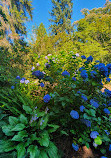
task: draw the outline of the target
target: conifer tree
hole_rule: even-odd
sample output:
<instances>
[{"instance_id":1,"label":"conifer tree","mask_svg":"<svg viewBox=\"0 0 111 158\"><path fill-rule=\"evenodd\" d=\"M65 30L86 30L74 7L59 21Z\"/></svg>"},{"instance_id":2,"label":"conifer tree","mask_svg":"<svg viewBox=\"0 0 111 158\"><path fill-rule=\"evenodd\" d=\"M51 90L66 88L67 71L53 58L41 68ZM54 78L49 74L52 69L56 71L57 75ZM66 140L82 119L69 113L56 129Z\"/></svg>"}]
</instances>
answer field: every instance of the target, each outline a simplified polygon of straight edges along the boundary
<instances>
[{"instance_id":1,"label":"conifer tree","mask_svg":"<svg viewBox=\"0 0 111 158\"><path fill-rule=\"evenodd\" d=\"M73 5L72 0L52 0L53 6L53 8L51 12L49 12L52 17L53 18L48 20L52 23L49 28L51 29L52 33L56 35L59 32L65 32L69 34L73 31L73 26L71 24L72 9Z\"/></svg>"}]
</instances>

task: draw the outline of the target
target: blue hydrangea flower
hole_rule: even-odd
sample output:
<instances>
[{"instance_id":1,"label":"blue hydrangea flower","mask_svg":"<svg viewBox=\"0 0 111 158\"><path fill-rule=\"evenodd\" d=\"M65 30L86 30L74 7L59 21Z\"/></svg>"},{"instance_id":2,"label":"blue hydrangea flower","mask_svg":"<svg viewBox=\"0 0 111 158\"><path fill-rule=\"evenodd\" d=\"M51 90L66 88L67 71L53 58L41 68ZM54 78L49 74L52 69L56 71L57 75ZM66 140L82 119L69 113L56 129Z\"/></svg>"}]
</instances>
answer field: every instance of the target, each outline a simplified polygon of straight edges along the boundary
<instances>
[{"instance_id":1,"label":"blue hydrangea flower","mask_svg":"<svg viewBox=\"0 0 111 158\"><path fill-rule=\"evenodd\" d=\"M111 97L111 91L107 89L103 90L106 92L107 96Z\"/></svg>"},{"instance_id":2,"label":"blue hydrangea flower","mask_svg":"<svg viewBox=\"0 0 111 158\"><path fill-rule=\"evenodd\" d=\"M107 77L108 75L108 68L104 65L106 64L100 63L99 62L98 69L103 76Z\"/></svg>"},{"instance_id":3,"label":"blue hydrangea flower","mask_svg":"<svg viewBox=\"0 0 111 158\"><path fill-rule=\"evenodd\" d=\"M65 70L66 71L62 72L62 76L66 77L64 76L70 76L70 73L69 72Z\"/></svg>"},{"instance_id":4,"label":"blue hydrangea flower","mask_svg":"<svg viewBox=\"0 0 111 158\"><path fill-rule=\"evenodd\" d=\"M108 106L111 107L111 102L108 102Z\"/></svg>"},{"instance_id":5,"label":"blue hydrangea flower","mask_svg":"<svg viewBox=\"0 0 111 158\"><path fill-rule=\"evenodd\" d=\"M75 81L76 81L76 78L74 77L71 78Z\"/></svg>"},{"instance_id":6,"label":"blue hydrangea flower","mask_svg":"<svg viewBox=\"0 0 111 158\"><path fill-rule=\"evenodd\" d=\"M25 84L28 84L30 81L29 80L25 80Z\"/></svg>"},{"instance_id":7,"label":"blue hydrangea flower","mask_svg":"<svg viewBox=\"0 0 111 158\"><path fill-rule=\"evenodd\" d=\"M81 94L81 92L79 91L76 92L79 94Z\"/></svg>"},{"instance_id":8,"label":"blue hydrangea flower","mask_svg":"<svg viewBox=\"0 0 111 158\"><path fill-rule=\"evenodd\" d=\"M40 70L39 70L32 72L32 75L36 76L38 79L43 79L44 75Z\"/></svg>"},{"instance_id":9,"label":"blue hydrangea flower","mask_svg":"<svg viewBox=\"0 0 111 158\"><path fill-rule=\"evenodd\" d=\"M27 78L22 77L24 78L22 78L20 79L25 81L26 79Z\"/></svg>"},{"instance_id":10,"label":"blue hydrangea flower","mask_svg":"<svg viewBox=\"0 0 111 158\"><path fill-rule=\"evenodd\" d=\"M92 78L95 78L97 74L97 72L95 71L91 71L90 73Z\"/></svg>"},{"instance_id":11,"label":"blue hydrangea flower","mask_svg":"<svg viewBox=\"0 0 111 158\"><path fill-rule=\"evenodd\" d=\"M20 79L20 76L16 76L16 79Z\"/></svg>"},{"instance_id":12,"label":"blue hydrangea flower","mask_svg":"<svg viewBox=\"0 0 111 158\"><path fill-rule=\"evenodd\" d=\"M88 73L87 75L86 70L83 70L80 75L82 75L80 76L84 79L88 78Z\"/></svg>"},{"instance_id":13,"label":"blue hydrangea flower","mask_svg":"<svg viewBox=\"0 0 111 158\"><path fill-rule=\"evenodd\" d=\"M110 82L111 79L110 78L106 78L106 81Z\"/></svg>"},{"instance_id":14,"label":"blue hydrangea flower","mask_svg":"<svg viewBox=\"0 0 111 158\"><path fill-rule=\"evenodd\" d=\"M81 98L85 101L87 101L88 100L86 96L82 95L81 94Z\"/></svg>"},{"instance_id":15,"label":"blue hydrangea flower","mask_svg":"<svg viewBox=\"0 0 111 158\"><path fill-rule=\"evenodd\" d=\"M46 94L43 98L45 103L48 103L50 101L51 97L49 94Z\"/></svg>"},{"instance_id":16,"label":"blue hydrangea flower","mask_svg":"<svg viewBox=\"0 0 111 158\"><path fill-rule=\"evenodd\" d=\"M71 117L75 119L79 119L79 115L77 111L73 110L70 112Z\"/></svg>"},{"instance_id":17,"label":"blue hydrangea flower","mask_svg":"<svg viewBox=\"0 0 111 158\"><path fill-rule=\"evenodd\" d=\"M111 151L111 144L109 144L109 151Z\"/></svg>"},{"instance_id":18,"label":"blue hydrangea flower","mask_svg":"<svg viewBox=\"0 0 111 158\"><path fill-rule=\"evenodd\" d=\"M106 158L108 157L102 156L100 157L102 158Z\"/></svg>"},{"instance_id":19,"label":"blue hydrangea flower","mask_svg":"<svg viewBox=\"0 0 111 158\"><path fill-rule=\"evenodd\" d=\"M89 64L90 61L85 61L84 64Z\"/></svg>"},{"instance_id":20,"label":"blue hydrangea flower","mask_svg":"<svg viewBox=\"0 0 111 158\"><path fill-rule=\"evenodd\" d=\"M87 127L91 127L91 121L90 121L86 119L81 119L81 122L84 123Z\"/></svg>"},{"instance_id":21,"label":"blue hydrangea flower","mask_svg":"<svg viewBox=\"0 0 111 158\"><path fill-rule=\"evenodd\" d=\"M110 63L105 66L109 69L107 70L111 70L111 63Z\"/></svg>"},{"instance_id":22,"label":"blue hydrangea flower","mask_svg":"<svg viewBox=\"0 0 111 158\"><path fill-rule=\"evenodd\" d=\"M83 112L85 108L82 104L80 107L80 111Z\"/></svg>"},{"instance_id":23,"label":"blue hydrangea flower","mask_svg":"<svg viewBox=\"0 0 111 158\"><path fill-rule=\"evenodd\" d=\"M40 85L42 87L44 87L44 83L41 82Z\"/></svg>"},{"instance_id":24,"label":"blue hydrangea flower","mask_svg":"<svg viewBox=\"0 0 111 158\"><path fill-rule=\"evenodd\" d=\"M81 67L80 69L79 67L79 71L81 71L85 69L85 67Z\"/></svg>"},{"instance_id":25,"label":"blue hydrangea flower","mask_svg":"<svg viewBox=\"0 0 111 158\"><path fill-rule=\"evenodd\" d=\"M104 111L106 114L110 114L110 111L106 108L105 107Z\"/></svg>"},{"instance_id":26,"label":"blue hydrangea flower","mask_svg":"<svg viewBox=\"0 0 111 158\"><path fill-rule=\"evenodd\" d=\"M84 55L81 56L82 59L86 59L86 56Z\"/></svg>"},{"instance_id":27,"label":"blue hydrangea flower","mask_svg":"<svg viewBox=\"0 0 111 158\"><path fill-rule=\"evenodd\" d=\"M91 99L90 102L90 104L96 108L100 107L99 106L99 104L95 101L93 100L95 99Z\"/></svg>"},{"instance_id":28,"label":"blue hydrangea flower","mask_svg":"<svg viewBox=\"0 0 111 158\"><path fill-rule=\"evenodd\" d=\"M91 61L92 62L93 61L93 57L91 56L90 55L87 59L87 61Z\"/></svg>"},{"instance_id":29,"label":"blue hydrangea flower","mask_svg":"<svg viewBox=\"0 0 111 158\"><path fill-rule=\"evenodd\" d=\"M98 65L94 65L94 68L98 68L99 65L97 64Z\"/></svg>"},{"instance_id":30,"label":"blue hydrangea flower","mask_svg":"<svg viewBox=\"0 0 111 158\"><path fill-rule=\"evenodd\" d=\"M78 144L74 145L76 144L72 143L72 146L75 151L78 151L79 149L79 148Z\"/></svg>"},{"instance_id":31,"label":"blue hydrangea flower","mask_svg":"<svg viewBox=\"0 0 111 158\"><path fill-rule=\"evenodd\" d=\"M12 86L11 85L11 89L14 89L16 87Z\"/></svg>"},{"instance_id":32,"label":"blue hydrangea flower","mask_svg":"<svg viewBox=\"0 0 111 158\"><path fill-rule=\"evenodd\" d=\"M97 136L100 134L96 131L92 131L90 134L90 137L94 139L98 137Z\"/></svg>"}]
</instances>

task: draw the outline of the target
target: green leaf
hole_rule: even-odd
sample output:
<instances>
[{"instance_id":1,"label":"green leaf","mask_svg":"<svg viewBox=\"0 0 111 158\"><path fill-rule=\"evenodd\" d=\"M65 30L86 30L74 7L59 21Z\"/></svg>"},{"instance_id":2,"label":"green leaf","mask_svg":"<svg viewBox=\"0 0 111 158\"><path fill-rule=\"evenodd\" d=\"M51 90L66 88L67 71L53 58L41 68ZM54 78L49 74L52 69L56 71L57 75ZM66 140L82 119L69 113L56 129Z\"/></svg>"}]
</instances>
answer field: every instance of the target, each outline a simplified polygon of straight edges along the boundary
<instances>
[{"instance_id":1,"label":"green leaf","mask_svg":"<svg viewBox=\"0 0 111 158\"><path fill-rule=\"evenodd\" d=\"M49 145L49 136L47 131L43 131L45 132L40 133L40 138L38 138L38 141L42 147L43 146L48 147Z\"/></svg>"},{"instance_id":2,"label":"green leaf","mask_svg":"<svg viewBox=\"0 0 111 158\"><path fill-rule=\"evenodd\" d=\"M40 152L37 146L31 145L30 145L27 151L28 152L30 153L30 158L37 158L39 156Z\"/></svg>"},{"instance_id":3,"label":"green leaf","mask_svg":"<svg viewBox=\"0 0 111 158\"><path fill-rule=\"evenodd\" d=\"M90 108L90 112L91 116L95 116L96 112L95 110L91 109Z\"/></svg>"},{"instance_id":4,"label":"green leaf","mask_svg":"<svg viewBox=\"0 0 111 158\"><path fill-rule=\"evenodd\" d=\"M63 134L69 136L69 134L62 130L60 131L63 136Z\"/></svg>"},{"instance_id":5,"label":"green leaf","mask_svg":"<svg viewBox=\"0 0 111 158\"><path fill-rule=\"evenodd\" d=\"M25 110L27 114L31 114L32 113L32 109L28 106L23 105L23 109Z\"/></svg>"},{"instance_id":6,"label":"green leaf","mask_svg":"<svg viewBox=\"0 0 111 158\"><path fill-rule=\"evenodd\" d=\"M7 152L8 152L15 149L16 147L14 143L12 142L10 141L12 140L1 140L0 143L0 153Z\"/></svg>"},{"instance_id":7,"label":"green leaf","mask_svg":"<svg viewBox=\"0 0 111 158\"><path fill-rule=\"evenodd\" d=\"M55 147L54 143L50 142L49 147L47 149L48 154L50 158L58 158L58 150L56 146Z\"/></svg>"},{"instance_id":8,"label":"green leaf","mask_svg":"<svg viewBox=\"0 0 111 158\"><path fill-rule=\"evenodd\" d=\"M100 149L101 153L104 154L106 153L106 149Z\"/></svg>"},{"instance_id":9,"label":"green leaf","mask_svg":"<svg viewBox=\"0 0 111 158\"><path fill-rule=\"evenodd\" d=\"M21 123L17 124L14 128L13 127L11 131L20 131L24 129L25 127L25 125Z\"/></svg>"},{"instance_id":10,"label":"green leaf","mask_svg":"<svg viewBox=\"0 0 111 158\"><path fill-rule=\"evenodd\" d=\"M12 127L9 125L5 126L4 127L3 125L2 130L5 134L5 135L9 136L13 136L14 132L12 132Z\"/></svg>"},{"instance_id":11,"label":"green leaf","mask_svg":"<svg viewBox=\"0 0 111 158\"><path fill-rule=\"evenodd\" d=\"M84 120L85 119L90 119L90 118L85 112L83 115Z\"/></svg>"},{"instance_id":12,"label":"green leaf","mask_svg":"<svg viewBox=\"0 0 111 158\"><path fill-rule=\"evenodd\" d=\"M6 114L0 114L0 120L1 120L8 115Z\"/></svg>"},{"instance_id":13,"label":"green leaf","mask_svg":"<svg viewBox=\"0 0 111 158\"><path fill-rule=\"evenodd\" d=\"M49 158L46 152L45 151L41 151L39 157L40 158Z\"/></svg>"},{"instance_id":14,"label":"green leaf","mask_svg":"<svg viewBox=\"0 0 111 158\"><path fill-rule=\"evenodd\" d=\"M0 154L0 158L16 158L17 156L15 151L14 151L10 153L6 153Z\"/></svg>"},{"instance_id":15,"label":"green leaf","mask_svg":"<svg viewBox=\"0 0 111 158\"><path fill-rule=\"evenodd\" d=\"M24 136L25 137L28 137L27 131L23 130L25 131L22 131L18 132L18 135L15 135L12 139L12 141L23 141Z\"/></svg>"},{"instance_id":16,"label":"green leaf","mask_svg":"<svg viewBox=\"0 0 111 158\"><path fill-rule=\"evenodd\" d=\"M29 124L28 123L27 117L26 117L22 114L21 113L20 118L21 123L25 124Z\"/></svg>"},{"instance_id":17,"label":"green leaf","mask_svg":"<svg viewBox=\"0 0 111 158\"><path fill-rule=\"evenodd\" d=\"M51 124L48 124L49 127L53 127L47 131L50 133L54 132L61 126Z\"/></svg>"},{"instance_id":18,"label":"green leaf","mask_svg":"<svg viewBox=\"0 0 111 158\"><path fill-rule=\"evenodd\" d=\"M102 143L102 141L100 137L98 135L97 138L94 139L94 141L97 145L101 145Z\"/></svg>"},{"instance_id":19,"label":"green leaf","mask_svg":"<svg viewBox=\"0 0 111 158\"><path fill-rule=\"evenodd\" d=\"M89 143L86 142L85 144L88 149L89 149L90 146Z\"/></svg>"},{"instance_id":20,"label":"green leaf","mask_svg":"<svg viewBox=\"0 0 111 158\"><path fill-rule=\"evenodd\" d=\"M25 143L20 143L16 146L17 154L17 158L23 158L25 154L26 150L24 144Z\"/></svg>"},{"instance_id":21,"label":"green leaf","mask_svg":"<svg viewBox=\"0 0 111 158\"><path fill-rule=\"evenodd\" d=\"M9 121L10 125L14 126L18 124L18 119L16 117L10 116L9 117Z\"/></svg>"}]
</instances>

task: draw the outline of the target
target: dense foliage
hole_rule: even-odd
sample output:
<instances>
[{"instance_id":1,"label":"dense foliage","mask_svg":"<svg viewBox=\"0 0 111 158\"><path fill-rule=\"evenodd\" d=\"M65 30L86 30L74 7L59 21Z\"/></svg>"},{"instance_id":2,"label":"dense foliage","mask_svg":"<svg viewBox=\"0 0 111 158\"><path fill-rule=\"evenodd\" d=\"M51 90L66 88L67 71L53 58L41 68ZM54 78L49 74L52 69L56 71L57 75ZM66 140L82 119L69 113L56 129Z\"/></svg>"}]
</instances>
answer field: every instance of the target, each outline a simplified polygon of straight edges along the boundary
<instances>
[{"instance_id":1,"label":"dense foliage","mask_svg":"<svg viewBox=\"0 0 111 158\"><path fill-rule=\"evenodd\" d=\"M72 2L66 0L62 1L52 1L55 6L52 11L52 15L58 17L58 24L55 20L57 26L53 25L52 29L53 35L47 33L46 29L43 23L38 26L33 26L33 34L29 43L25 41L22 35L26 34L25 20L28 20L27 14L28 12L32 19L32 10L31 1L29 0L6 1L2 0L2 3L0 7L1 18L0 27L1 27L0 34L1 45L0 50L0 120L0 158L16 158L61 158L66 155L59 148L57 144L57 139L69 137L71 138L72 150L79 151L84 145L88 148L94 148L99 154L98 156L102 158L111 158L111 91L106 88L102 91L105 84L111 85L111 61L110 56L111 12L111 2L108 1L103 8L89 10L85 9L82 11L85 16L84 18L74 23L78 29L71 34L72 28L71 24ZM59 18L58 15L59 11L61 13ZM11 24L11 16L13 20ZM4 31L4 23L6 27ZM59 27L61 30L57 31ZM19 15L18 21L16 20Z\"/></svg>"}]
</instances>

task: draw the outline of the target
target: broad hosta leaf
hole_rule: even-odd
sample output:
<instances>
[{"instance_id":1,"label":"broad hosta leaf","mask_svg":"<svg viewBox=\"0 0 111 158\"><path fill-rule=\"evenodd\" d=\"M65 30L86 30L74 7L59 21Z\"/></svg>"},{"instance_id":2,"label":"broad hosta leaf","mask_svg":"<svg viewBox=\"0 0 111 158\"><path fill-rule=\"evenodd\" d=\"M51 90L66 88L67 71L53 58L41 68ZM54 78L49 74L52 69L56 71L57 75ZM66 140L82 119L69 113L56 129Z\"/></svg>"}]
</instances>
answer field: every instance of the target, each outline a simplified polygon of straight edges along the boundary
<instances>
[{"instance_id":1,"label":"broad hosta leaf","mask_svg":"<svg viewBox=\"0 0 111 158\"><path fill-rule=\"evenodd\" d=\"M21 123L26 124L28 123L27 117L26 117L22 114L21 113L20 118Z\"/></svg>"},{"instance_id":2,"label":"broad hosta leaf","mask_svg":"<svg viewBox=\"0 0 111 158\"><path fill-rule=\"evenodd\" d=\"M39 157L40 158L49 158L46 152L45 151L41 151Z\"/></svg>"},{"instance_id":3,"label":"broad hosta leaf","mask_svg":"<svg viewBox=\"0 0 111 158\"><path fill-rule=\"evenodd\" d=\"M14 126L18 124L18 122L19 122L17 118L12 116L9 116L9 121L10 125Z\"/></svg>"},{"instance_id":4,"label":"broad hosta leaf","mask_svg":"<svg viewBox=\"0 0 111 158\"><path fill-rule=\"evenodd\" d=\"M1 140L0 143L0 153L7 152L8 152L15 149L16 146L15 145L12 141L11 143L11 140Z\"/></svg>"},{"instance_id":5,"label":"broad hosta leaf","mask_svg":"<svg viewBox=\"0 0 111 158\"><path fill-rule=\"evenodd\" d=\"M40 134L41 138L38 138L38 141L42 147L43 146L48 147L49 145L49 136L47 131L45 131Z\"/></svg>"},{"instance_id":6,"label":"broad hosta leaf","mask_svg":"<svg viewBox=\"0 0 111 158\"><path fill-rule=\"evenodd\" d=\"M50 158L59 158L58 154L58 150L56 146L55 147L54 143L50 142L50 143L47 149L47 152Z\"/></svg>"},{"instance_id":7,"label":"broad hosta leaf","mask_svg":"<svg viewBox=\"0 0 111 158\"><path fill-rule=\"evenodd\" d=\"M17 158L23 158L25 154L26 150L24 144L25 143L20 143L16 146L17 154Z\"/></svg>"},{"instance_id":8,"label":"broad hosta leaf","mask_svg":"<svg viewBox=\"0 0 111 158\"><path fill-rule=\"evenodd\" d=\"M32 109L28 106L23 105L23 109L25 110L27 114L31 114L32 113Z\"/></svg>"},{"instance_id":9,"label":"broad hosta leaf","mask_svg":"<svg viewBox=\"0 0 111 158\"><path fill-rule=\"evenodd\" d=\"M1 120L0 123L0 127L7 125L6 121L4 120L5 121Z\"/></svg>"},{"instance_id":10,"label":"broad hosta leaf","mask_svg":"<svg viewBox=\"0 0 111 158\"><path fill-rule=\"evenodd\" d=\"M40 152L37 146L33 145L30 145L27 151L28 152L30 153L30 158L37 158L39 156Z\"/></svg>"},{"instance_id":11,"label":"broad hosta leaf","mask_svg":"<svg viewBox=\"0 0 111 158\"><path fill-rule=\"evenodd\" d=\"M4 135L11 136L15 133L13 132L12 131L12 127L9 125L5 126L3 126L2 129L2 131L6 134Z\"/></svg>"},{"instance_id":12,"label":"broad hosta leaf","mask_svg":"<svg viewBox=\"0 0 111 158\"><path fill-rule=\"evenodd\" d=\"M20 131L24 129L25 127L25 125L21 123L17 124L14 128L13 127L11 131Z\"/></svg>"},{"instance_id":13,"label":"broad hosta leaf","mask_svg":"<svg viewBox=\"0 0 111 158\"><path fill-rule=\"evenodd\" d=\"M11 153L6 153L0 154L0 158L16 158L17 156L15 151Z\"/></svg>"},{"instance_id":14,"label":"broad hosta leaf","mask_svg":"<svg viewBox=\"0 0 111 158\"><path fill-rule=\"evenodd\" d=\"M25 137L28 137L28 135L26 131L25 130L23 131L18 132L18 135L15 135L12 139L12 141L23 141L24 136Z\"/></svg>"}]
</instances>

